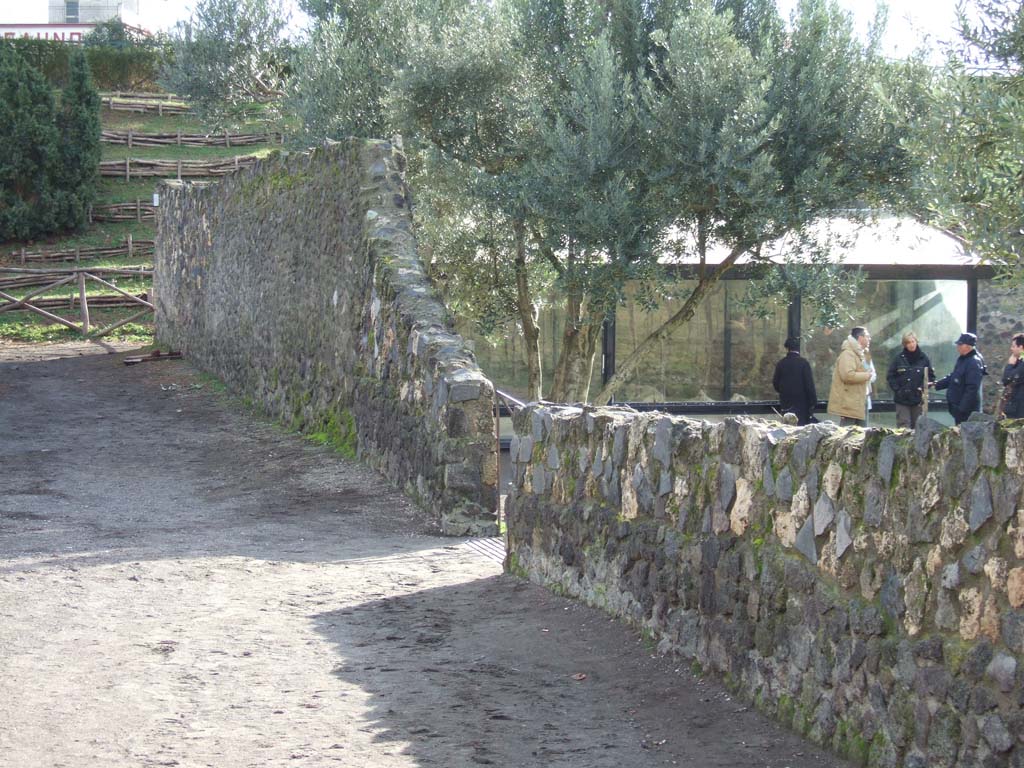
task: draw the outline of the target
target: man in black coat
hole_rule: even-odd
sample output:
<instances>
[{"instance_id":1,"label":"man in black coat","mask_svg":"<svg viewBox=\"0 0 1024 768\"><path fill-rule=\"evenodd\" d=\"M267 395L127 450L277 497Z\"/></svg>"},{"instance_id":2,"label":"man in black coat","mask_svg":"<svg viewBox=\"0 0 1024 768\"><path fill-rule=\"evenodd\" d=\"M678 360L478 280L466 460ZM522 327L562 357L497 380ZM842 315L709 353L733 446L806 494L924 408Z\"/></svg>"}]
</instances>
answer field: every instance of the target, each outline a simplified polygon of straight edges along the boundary
<instances>
[{"instance_id":1,"label":"man in black coat","mask_svg":"<svg viewBox=\"0 0 1024 768\"><path fill-rule=\"evenodd\" d=\"M983 358L976 348L977 338L974 333L963 333L955 342L959 356L952 373L935 383L936 390L947 389L947 407L957 425L967 420L971 413L981 411L981 397L982 377L988 374Z\"/></svg>"},{"instance_id":2,"label":"man in black coat","mask_svg":"<svg viewBox=\"0 0 1024 768\"><path fill-rule=\"evenodd\" d=\"M1024 334L1016 334L1011 341L1009 358L1003 372L1001 382L1005 388L1002 403L1002 411L1000 415L1006 418L1024 418L1024 360L1021 359L1024 354Z\"/></svg>"},{"instance_id":3,"label":"man in black coat","mask_svg":"<svg viewBox=\"0 0 1024 768\"><path fill-rule=\"evenodd\" d=\"M927 394L928 383L935 380L935 373L929 358L920 347L916 335L912 330L903 335L902 340L903 347L891 362L887 372L887 382L893 394L894 402L896 406L897 426L913 429L923 409L923 401Z\"/></svg>"},{"instance_id":4,"label":"man in black coat","mask_svg":"<svg viewBox=\"0 0 1024 768\"><path fill-rule=\"evenodd\" d=\"M776 365L773 377L773 387L779 394L780 410L784 413L791 412L797 416L799 425L812 424L812 413L817 403L817 397L810 364L800 356L800 339L791 337L786 339L784 345L788 352Z\"/></svg>"}]
</instances>

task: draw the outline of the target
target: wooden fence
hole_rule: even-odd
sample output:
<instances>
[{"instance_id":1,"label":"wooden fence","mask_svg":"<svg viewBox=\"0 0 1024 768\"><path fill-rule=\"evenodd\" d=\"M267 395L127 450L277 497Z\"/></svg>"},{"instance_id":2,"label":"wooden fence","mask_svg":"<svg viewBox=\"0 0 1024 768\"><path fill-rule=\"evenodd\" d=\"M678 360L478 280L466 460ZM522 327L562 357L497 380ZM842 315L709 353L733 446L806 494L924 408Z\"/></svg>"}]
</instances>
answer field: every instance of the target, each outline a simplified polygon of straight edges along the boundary
<instances>
[{"instance_id":1,"label":"wooden fence","mask_svg":"<svg viewBox=\"0 0 1024 768\"><path fill-rule=\"evenodd\" d=\"M247 134L232 134L226 131L219 134L197 134L183 133L179 130L175 133L139 133L130 129L126 131L102 131L100 140L104 143L126 145L130 148L148 146L177 146L194 147L217 146L234 147L284 142L284 134L279 132L270 132Z\"/></svg>"},{"instance_id":2,"label":"wooden fence","mask_svg":"<svg viewBox=\"0 0 1024 768\"><path fill-rule=\"evenodd\" d=\"M10 252L10 259L23 265L32 262L61 262L72 261L76 262L106 258L114 258L124 256L131 258L154 255L155 245L154 240L134 240L130 233L120 246L109 246L78 248L50 251L29 252L24 248Z\"/></svg>"},{"instance_id":3,"label":"wooden fence","mask_svg":"<svg viewBox=\"0 0 1024 768\"><path fill-rule=\"evenodd\" d=\"M133 203L122 203L102 205L94 205L90 207L89 218L90 222L151 221L155 220L156 214L156 208L152 204L142 203L140 198Z\"/></svg>"},{"instance_id":4,"label":"wooden fence","mask_svg":"<svg viewBox=\"0 0 1024 768\"><path fill-rule=\"evenodd\" d=\"M191 107L185 104L171 103L137 98L130 100L111 97L101 97L101 106L113 111L123 111L139 113L154 113L160 116L186 114L191 112Z\"/></svg>"},{"instance_id":5,"label":"wooden fence","mask_svg":"<svg viewBox=\"0 0 1024 768\"><path fill-rule=\"evenodd\" d=\"M104 161L100 163L100 175L106 177L122 177L126 180L136 177L190 178L198 178L220 176L231 173L238 169L254 165L259 158L253 155L244 155L231 158L208 160L155 160L132 158L121 160Z\"/></svg>"},{"instance_id":6,"label":"wooden fence","mask_svg":"<svg viewBox=\"0 0 1024 768\"><path fill-rule=\"evenodd\" d=\"M173 101L180 102L184 100L177 95L168 93L127 91L102 91L98 94L104 101L111 98L118 99L125 99L142 101L146 100L153 101Z\"/></svg>"},{"instance_id":7,"label":"wooden fence","mask_svg":"<svg viewBox=\"0 0 1024 768\"><path fill-rule=\"evenodd\" d=\"M0 268L0 274L30 277L45 277L46 284L18 299L3 289L10 288L5 282L0 290L0 299L6 300L0 307L0 313L22 310L29 311L79 332L84 336L99 338L153 311L150 294L134 295L120 288L103 278L121 276L152 277L152 270L130 269L74 269L61 272L12 268ZM96 331L91 331L90 314L90 304L95 307L127 306L142 305L143 309L125 318ZM44 298L37 297L71 283L77 283L78 299ZM86 283L89 279L119 294L122 298L108 296L88 298L86 290ZM50 309L73 308L77 305L80 319L77 323L53 313Z\"/></svg>"}]
</instances>

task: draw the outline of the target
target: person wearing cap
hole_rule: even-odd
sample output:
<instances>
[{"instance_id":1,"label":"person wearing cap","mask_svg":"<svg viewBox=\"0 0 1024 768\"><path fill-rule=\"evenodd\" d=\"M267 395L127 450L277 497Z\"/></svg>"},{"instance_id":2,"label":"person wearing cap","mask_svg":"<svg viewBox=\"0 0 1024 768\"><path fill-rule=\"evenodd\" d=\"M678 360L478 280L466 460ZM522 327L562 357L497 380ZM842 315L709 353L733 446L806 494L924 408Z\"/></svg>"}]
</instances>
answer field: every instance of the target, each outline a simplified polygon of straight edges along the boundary
<instances>
[{"instance_id":1,"label":"person wearing cap","mask_svg":"<svg viewBox=\"0 0 1024 768\"><path fill-rule=\"evenodd\" d=\"M961 334L955 342L959 355L952 373L933 384L936 390L947 389L947 407L957 426L967 420L973 412L981 412L981 399L982 377L988 374L983 357L976 349L977 335L966 332Z\"/></svg>"},{"instance_id":2,"label":"person wearing cap","mask_svg":"<svg viewBox=\"0 0 1024 768\"><path fill-rule=\"evenodd\" d=\"M929 358L920 347L915 332L911 330L902 336L902 349L893 359L887 371L887 382L892 392L896 410L897 426L913 429L922 411L923 403L928 383L935 380L935 373Z\"/></svg>"},{"instance_id":3,"label":"person wearing cap","mask_svg":"<svg viewBox=\"0 0 1024 768\"><path fill-rule=\"evenodd\" d=\"M782 413L792 413L796 415L798 425L812 424L812 414L817 402L817 396L810 363L800 355L800 338L790 337L785 340L784 346L787 351L786 356L777 362L772 383L775 391L779 393L779 408Z\"/></svg>"},{"instance_id":4,"label":"person wearing cap","mask_svg":"<svg viewBox=\"0 0 1024 768\"><path fill-rule=\"evenodd\" d=\"M868 369L865 351L870 344L870 335L864 327L854 327L849 336L843 343L834 368L827 409L828 413L840 417L840 425L866 425L866 420L868 387L874 375L873 370Z\"/></svg>"}]
</instances>

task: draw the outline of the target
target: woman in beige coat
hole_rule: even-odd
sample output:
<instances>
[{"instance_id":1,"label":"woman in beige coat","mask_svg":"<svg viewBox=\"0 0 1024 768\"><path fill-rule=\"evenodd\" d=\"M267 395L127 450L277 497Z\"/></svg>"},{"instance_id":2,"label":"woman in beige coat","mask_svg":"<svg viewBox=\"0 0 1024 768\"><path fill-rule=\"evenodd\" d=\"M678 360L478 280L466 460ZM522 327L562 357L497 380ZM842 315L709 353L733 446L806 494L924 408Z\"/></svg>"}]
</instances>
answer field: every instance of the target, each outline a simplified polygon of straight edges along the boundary
<instances>
[{"instance_id":1,"label":"woman in beige coat","mask_svg":"<svg viewBox=\"0 0 1024 768\"><path fill-rule=\"evenodd\" d=\"M844 342L834 368L827 410L829 414L839 416L841 425L855 424L865 425L867 388L872 376L871 372L865 368L865 350L870 342L870 335L866 329L856 326Z\"/></svg>"}]
</instances>

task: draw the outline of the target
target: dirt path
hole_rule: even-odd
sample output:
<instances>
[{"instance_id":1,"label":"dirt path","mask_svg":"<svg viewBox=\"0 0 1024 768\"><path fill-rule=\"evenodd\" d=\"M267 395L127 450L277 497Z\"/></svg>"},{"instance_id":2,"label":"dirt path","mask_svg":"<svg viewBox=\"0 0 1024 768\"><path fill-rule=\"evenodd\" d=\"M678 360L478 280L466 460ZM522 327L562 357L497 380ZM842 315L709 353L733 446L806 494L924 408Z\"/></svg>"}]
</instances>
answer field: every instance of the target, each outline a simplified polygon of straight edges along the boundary
<instances>
[{"instance_id":1,"label":"dirt path","mask_svg":"<svg viewBox=\"0 0 1024 768\"><path fill-rule=\"evenodd\" d=\"M48 361L0 350L0 764L24 768L154 766L543 766L628 768L655 765L799 768L839 764L741 705L712 682L694 678L680 661L653 657L632 633L599 614L500 573L500 567L457 540L438 538L430 522L370 472L247 415L178 360L124 367L118 355L91 355Z\"/></svg>"}]
</instances>

